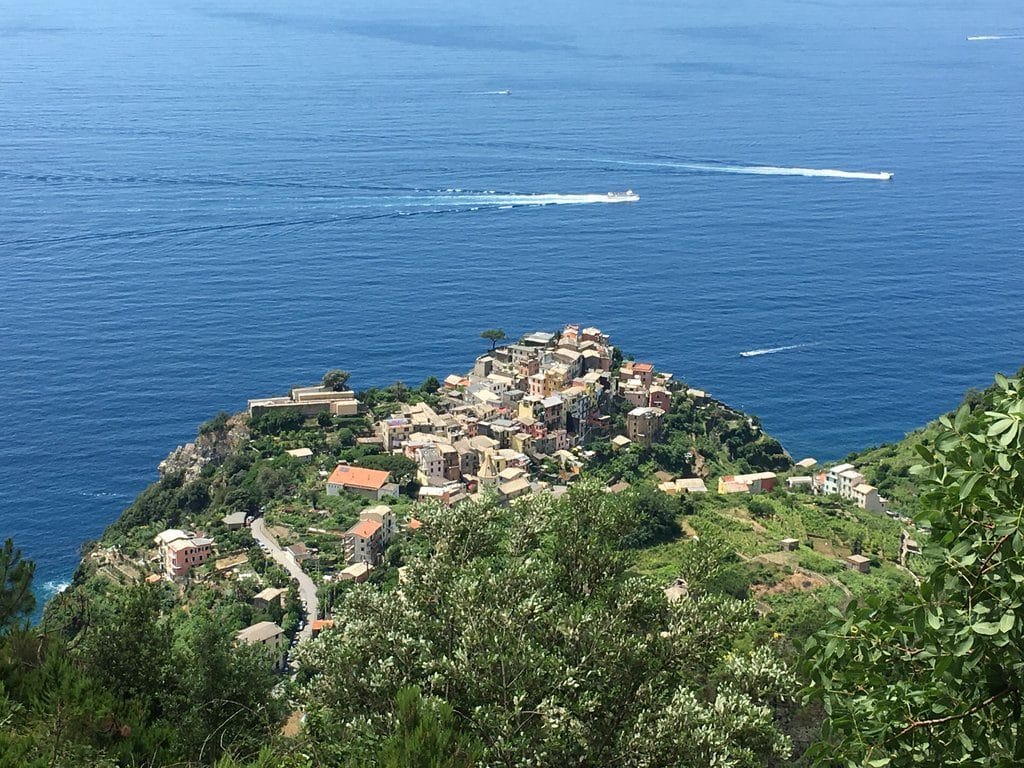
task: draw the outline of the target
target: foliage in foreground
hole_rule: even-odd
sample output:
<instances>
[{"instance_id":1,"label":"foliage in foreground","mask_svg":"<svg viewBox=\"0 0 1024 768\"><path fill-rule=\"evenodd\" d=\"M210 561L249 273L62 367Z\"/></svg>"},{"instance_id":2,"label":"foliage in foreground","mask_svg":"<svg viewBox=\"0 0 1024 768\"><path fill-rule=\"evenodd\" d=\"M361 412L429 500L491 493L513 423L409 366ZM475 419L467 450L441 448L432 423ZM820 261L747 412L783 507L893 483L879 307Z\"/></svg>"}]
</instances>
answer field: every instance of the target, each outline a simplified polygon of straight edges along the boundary
<instances>
[{"instance_id":1,"label":"foliage in foreground","mask_svg":"<svg viewBox=\"0 0 1024 768\"><path fill-rule=\"evenodd\" d=\"M406 686L416 686L425 698L451 707L459 731L483 744L483 765L765 766L789 757L789 743L775 719L783 714L794 683L771 648L742 651L736 641L755 618L749 604L704 593L670 605L657 584L630 574L630 556L617 546L630 525L630 517L596 487L583 484L558 501L545 496L527 500L508 510L485 504L451 511L437 508L426 518L434 552L411 561L399 591L386 593L364 586L353 590L334 615L340 629L323 635L303 652L303 663L313 672L303 696L308 715L309 746L317 764L368 764L395 730L395 698Z\"/></svg>"},{"instance_id":2,"label":"foliage in foreground","mask_svg":"<svg viewBox=\"0 0 1024 768\"><path fill-rule=\"evenodd\" d=\"M821 698L829 715L817 756L824 761L839 756L849 765L892 766L944 765L1007 766L1024 764L1024 729L1021 718L1024 701L1024 625L1020 619L1024 598L1024 379L999 377L980 408L965 404L953 417L943 417L933 445L918 448L927 465L916 468L925 483L918 523L931 526L932 569L921 582L916 597L906 604L855 606L830 629L811 642L812 656L807 668L812 681L808 692Z\"/></svg>"},{"instance_id":3,"label":"foliage in foreground","mask_svg":"<svg viewBox=\"0 0 1024 768\"><path fill-rule=\"evenodd\" d=\"M112 604L87 610L88 622L74 638L17 628L5 635L0 628L0 768L127 765L146 766L210 764L228 750L244 755L257 753L277 732L282 704L270 694L275 681L265 658L253 649L232 649L230 634L212 618L200 616L174 625L162 616L156 591L147 585L127 590Z\"/></svg>"}]
</instances>

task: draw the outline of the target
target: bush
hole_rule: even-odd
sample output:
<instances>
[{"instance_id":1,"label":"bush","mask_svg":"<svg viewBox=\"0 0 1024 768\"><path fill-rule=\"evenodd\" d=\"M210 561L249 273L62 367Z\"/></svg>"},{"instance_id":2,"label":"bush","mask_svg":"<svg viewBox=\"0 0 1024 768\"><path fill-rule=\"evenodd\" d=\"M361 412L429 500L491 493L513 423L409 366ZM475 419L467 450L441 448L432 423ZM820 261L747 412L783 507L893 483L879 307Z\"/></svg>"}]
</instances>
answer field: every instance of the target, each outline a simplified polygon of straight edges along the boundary
<instances>
[{"instance_id":1,"label":"bush","mask_svg":"<svg viewBox=\"0 0 1024 768\"><path fill-rule=\"evenodd\" d=\"M227 423L230 418L230 414L224 411L220 411L216 416L200 425L198 432L201 436L221 431L226 427Z\"/></svg>"},{"instance_id":2,"label":"bush","mask_svg":"<svg viewBox=\"0 0 1024 768\"><path fill-rule=\"evenodd\" d=\"M813 551L804 551L800 550L797 555L797 561L799 566L808 570L824 574L832 574L840 572L844 570L844 566L836 560L825 556Z\"/></svg>"},{"instance_id":3,"label":"bush","mask_svg":"<svg viewBox=\"0 0 1024 768\"><path fill-rule=\"evenodd\" d=\"M283 432L299 430L305 424L305 418L297 408L284 408L282 409L274 409L252 417L250 421L250 427L253 433L259 435L277 435Z\"/></svg>"},{"instance_id":4,"label":"bush","mask_svg":"<svg viewBox=\"0 0 1024 768\"><path fill-rule=\"evenodd\" d=\"M747 499L747 508L751 515L756 518L771 518L775 513L775 508L771 501L766 498L760 496L752 495Z\"/></svg>"}]
</instances>

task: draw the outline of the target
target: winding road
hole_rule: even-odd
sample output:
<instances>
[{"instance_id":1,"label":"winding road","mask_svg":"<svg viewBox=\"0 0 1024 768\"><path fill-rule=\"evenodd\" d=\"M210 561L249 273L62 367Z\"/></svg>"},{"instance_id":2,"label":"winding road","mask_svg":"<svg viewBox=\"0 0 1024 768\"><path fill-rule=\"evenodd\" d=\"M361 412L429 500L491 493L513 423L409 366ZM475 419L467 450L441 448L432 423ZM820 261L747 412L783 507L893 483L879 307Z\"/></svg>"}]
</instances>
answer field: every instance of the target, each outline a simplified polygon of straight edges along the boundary
<instances>
[{"instance_id":1,"label":"winding road","mask_svg":"<svg viewBox=\"0 0 1024 768\"><path fill-rule=\"evenodd\" d=\"M273 536L267 531L263 518L256 518L251 525L251 534L256 541L266 546L266 550L269 556L289 573L297 583L300 597L306 607L305 625L298 634L299 642L303 642L312 637L312 622L318 618L319 605L316 585L312 580L284 551Z\"/></svg>"}]
</instances>

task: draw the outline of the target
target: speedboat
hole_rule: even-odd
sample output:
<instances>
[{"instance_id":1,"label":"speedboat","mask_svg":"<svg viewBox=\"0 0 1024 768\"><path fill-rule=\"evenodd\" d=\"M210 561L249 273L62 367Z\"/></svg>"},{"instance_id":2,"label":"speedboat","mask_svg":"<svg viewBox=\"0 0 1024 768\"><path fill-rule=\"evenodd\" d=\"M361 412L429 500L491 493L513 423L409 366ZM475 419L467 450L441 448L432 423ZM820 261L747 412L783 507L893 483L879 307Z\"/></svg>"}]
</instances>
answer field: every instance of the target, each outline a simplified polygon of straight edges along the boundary
<instances>
[{"instance_id":1,"label":"speedboat","mask_svg":"<svg viewBox=\"0 0 1024 768\"><path fill-rule=\"evenodd\" d=\"M613 192L609 191L607 194L610 202L637 202L640 200L640 196L631 189L628 189L624 192Z\"/></svg>"},{"instance_id":2,"label":"speedboat","mask_svg":"<svg viewBox=\"0 0 1024 768\"><path fill-rule=\"evenodd\" d=\"M879 176L882 180L889 181L893 179L895 173L889 172L880 172Z\"/></svg>"}]
</instances>

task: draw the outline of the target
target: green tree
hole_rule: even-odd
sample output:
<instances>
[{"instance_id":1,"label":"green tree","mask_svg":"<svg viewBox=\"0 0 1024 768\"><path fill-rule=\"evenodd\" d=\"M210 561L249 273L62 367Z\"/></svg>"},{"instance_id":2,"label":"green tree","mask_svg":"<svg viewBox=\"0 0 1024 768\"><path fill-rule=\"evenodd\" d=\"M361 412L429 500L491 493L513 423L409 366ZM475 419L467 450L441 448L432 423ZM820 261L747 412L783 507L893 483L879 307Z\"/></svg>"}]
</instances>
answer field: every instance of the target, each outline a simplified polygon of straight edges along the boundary
<instances>
[{"instance_id":1,"label":"green tree","mask_svg":"<svg viewBox=\"0 0 1024 768\"><path fill-rule=\"evenodd\" d=\"M299 701L306 710L310 748L317 763L371 762L377 746L394 735L394 699L404 687L416 686L426 698L443 700L453 709L457 731L475 736L483 746L482 765L617 765L758 766L788 757L789 745L773 719L781 700L792 690L791 676L770 648L747 651L736 643L757 619L753 606L722 596L703 595L669 604L658 584L633 575L631 557L618 547L618 539L632 526L631 515L598 486L579 483L560 499L538 495L507 509L491 504L427 511L424 530L433 545L428 555L407 555L407 575L400 590L387 592L355 586L333 609L338 631L323 634L300 651L302 665L312 676Z\"/></svg>"},{"instance_id":2,"label":"green tree","mask_svg":"<svg viewBox=\"0 0 1024 768\"><path fill-rule=\"evenodd\" d=\"M423 699L418 688L412 686L400 690L397 695L396 732L383 744L376 764L385 768L410 768L414 766L428 768L469 768L476 765L482 756L483 749L479 741L459 731L451 707L443 701Z\"/></svg>"},{"instance_id":3,"label":"green tree","mask_svg":"<svg viewBox=\"0 0 1024 768\"><path fill-rule=\"evenodd\" d=\"M257 752L279 728L285 702L270 694L276 680L263 649L250 646L234 648L231 630L213 616L198 616L189 620L177 633L175 647L175 684L168 698L168 710L173 713L176 749L186 761L209 762L227 750L241 754Z\"/></svg>"},{"instance_id":4,"label":"green tree","mask_svg":"<svg viewBox=\"0 0 1024 768\"><path fill-rule=\"evenodd\" d=\"M27 618L35 608L35 598L31 587L36 565L23 557L20 549L16 549L12 539L8 538L0 552L0 635Z\"/></svg>"},{"instance_id":5,"label":"green tree","mask_svg":"<svg viewBox=\"0 0 1024 768\"><path fill-rule=\"evenodd\" d=\"M400 403L406 402L408 399L410 391L408 386L403 382L399 380L388 387L388 390L394 400Z\"/></svg>"},{"instance_id":6,"label":"green tree","mask_svg":"<svg viewBox=\"0 0 1024 768\"><path fill-rule=\"evenodd\" d=\"M289 407L285 408L276 408L254 416L250 420L250 426L253 432L259 435L275 435L300 429L305 424L305 416L296 408Z\"/></svg>"},{"instance_id":7,"label":"green tree","mask_svg":"<svg viewBox=\"0 0 1024 768\"><path fill-rule=\"evenodd\" d=\"M427 395L434 395L441 387L441 382L434 376L429 376L424 381L419 388L420 392Z\"/></svg>"},{"instance_id":8,"label":"green tree","mask_svg":"<svg viewBox=\"0 0 1024 768\"><path fill-rule=\"evenodd\" d=\"M503 329L489 329L484 331L480 335L480 337L491 342L491 349L494 350L499 342L507 338Z\"/></svg>"},{"instance_id":9,"label":"green tree","mask_svg":"<svg viewBox=\"0 0 1024 768\"><path fill-rule=\"evenodd\" d=\"M351 376L350 372L339 369L333 369L326 372L322 379L322 386L333 391L342 391L346 390L348 382Z\"/></svg>"},{"instance_id":10,"label":"green tree","mask_svg":"<svg viewBox=\"0 0 1024 768\"><path fill-rule=\"evenodd\" d=\"M629 533L620 539L621 546L629 548L640 548L675 539L680 535L681 529L677 519L681 512L679 498L663 493L648 483L643 483L618 496L620 501L624 504L634 518Z\"/></svg>"},{"instance_id":11,"label":"green tree","mask_svg":"<svg viewBox=\"0 0 1024 768\"><path fill-rule=\"evenodd\" d=\"M815 753L821 763L880 766L961 765L1007 766L1024 764L1024 728L1021 717L1024 695L1024 589L1024 385L1020 378L997 377L997 386L986 395L984 407L962 406L952 419L946 415L932 444L917 448L926 463L913 470L923 479L922 509L915 522L931 528L925 551L930 568L913 596L898 600L867 600L865 605L854 605L828 629L808 641L809 694L821 699L830 715Z\"/></svg>"},{"instance_id":12,"label":"green tree","mask_svg":"<svg viewBox=\"0 0 1024 768\"><path fill-rule=\"evenodd\" d=\"M214 417L200 425L198 431L199 435L207 435L223 431L226 427L232 415L222 410Z\"/></svg>"}]
</instances>

